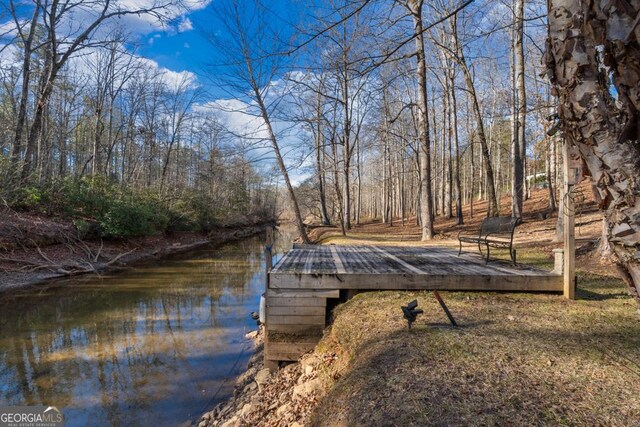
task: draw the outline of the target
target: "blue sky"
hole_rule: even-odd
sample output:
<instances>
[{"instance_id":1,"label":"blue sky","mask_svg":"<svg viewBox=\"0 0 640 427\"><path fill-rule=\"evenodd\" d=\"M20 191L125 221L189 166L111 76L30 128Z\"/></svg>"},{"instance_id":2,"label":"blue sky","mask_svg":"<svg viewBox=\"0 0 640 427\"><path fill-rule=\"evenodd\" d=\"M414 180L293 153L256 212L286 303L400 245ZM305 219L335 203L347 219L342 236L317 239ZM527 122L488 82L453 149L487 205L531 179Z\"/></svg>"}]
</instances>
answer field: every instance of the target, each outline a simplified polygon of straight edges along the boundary
<instances>
[{"instance_id":1,"label":"blue sky","mask_svg":"<svg viewBox=\"0 0 640 427\"><path fill-rule=\"evenodd\" d=\"M216 63L215 52L207 38L207 34L215 33L221 27L214 9L220 1L214 0L203 9L196 10L186 14L175 20L170 28L154 31L140 36L138 54L155 61L162 67L175 71L188 71L197 75L199 83L206 89L210 99L228 97L227 93L221 93L209 83L205 75L212 71L207 69L207 64ZM285 22L291 22L298 21L298 17L304 17L306 11L305 2L294 0L275 0L267 2L269 11L274 15L273 20L276 25L285 25Z\"/></svg>"},{"instance_id":2,"label":"blue sky","mask_svg":"<svg viewBox=\"0 0 640 427\"><path fill-rule=\"evenodd\" d=\"M174 71L190 71L196 74L202 74L203 66L210 57L212 49L206 38L201 32L201 28L211 27L212 22L206 17L212 13L207 9L214 6L210 5L206 9L193 12L178 20L178 28L184 23L189 23L180 30L170 29L163 31L156 31L140 36L140 42L139 54L155 61L161 66Z\"/></svg>"},{"instance_id":3,"label":"blue sky","mask_svg":"<svg viewBox=\"0 0 640 427\"><path fill-rule=\"evenodd\" d=\"M205 91L194 108L217 110L216 114L227 128L238 134L261 134L263 130L253 114L247 114L250 105L244 93L232 93L219 89L210 75L220 70L207 69L207 64L219 62L213 47L207 38L207 34L219 32L222 26L215 14L232 0L180 0L187 9L172 7L164 12L171 19L163 24L148 15L130 15L103 23L96 37L104 37L117 27L123 29L128 36L128 42L124 45L130 52L145 59L145 66L160 71L168 85L186 79ZM18 62L19 48L16 43L17 31L9 13L9 0L0 0L0 63ZM266 8L273 16L269 19L276 25L283 25L287 22L299 22L294 16L311 15L305 0L266 0ZM97 9L78 7L59 27L61 33L68 32L78 34L78 28L83 28L96 17ZM19 7L19 20L25 29L33 12L33 0L15 0ZM112 4L132 10L153 6L158 0L112 0ZM294 180L303 179L306 174L305 169L296 168L298 156L292 152L288 157L293 167L297 169L292 175ZM85 67L87 59L93 54L91 49L87 49L72 63L73 67ZM294 135L283 136L282 145L289 147L300 147L301 141ZM245 12L251 13L250 1L237 0ZM258 159L270 151L266 143L264 149L252 152ZM275 130L286 126L274 123ZM284 33L291 34L293 28L289 27ZM276 74L275 84L280 76Z\"/></svg>"}]
</instances>

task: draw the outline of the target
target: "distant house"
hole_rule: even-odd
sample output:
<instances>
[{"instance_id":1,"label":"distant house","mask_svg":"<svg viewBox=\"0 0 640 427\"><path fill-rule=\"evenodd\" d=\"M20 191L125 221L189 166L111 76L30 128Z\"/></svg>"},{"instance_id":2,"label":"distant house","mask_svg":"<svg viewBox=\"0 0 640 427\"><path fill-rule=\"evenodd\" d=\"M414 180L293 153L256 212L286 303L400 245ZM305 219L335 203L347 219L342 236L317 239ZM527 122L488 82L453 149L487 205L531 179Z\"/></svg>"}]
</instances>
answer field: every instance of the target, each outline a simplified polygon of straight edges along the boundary
<instances>
[{"instance_id":1,"label":"distant house","mask_svg":"<svg viewBox=\"0 0 640 427\"><path fill-rule=\"evenodd\" d=\"M534 175L530 175L526 176L526 180L529 187L530 188L547 188L548 184L547 185L547 180L546 173L542 172L541 172Z\"/></svg>"}]
</instances>

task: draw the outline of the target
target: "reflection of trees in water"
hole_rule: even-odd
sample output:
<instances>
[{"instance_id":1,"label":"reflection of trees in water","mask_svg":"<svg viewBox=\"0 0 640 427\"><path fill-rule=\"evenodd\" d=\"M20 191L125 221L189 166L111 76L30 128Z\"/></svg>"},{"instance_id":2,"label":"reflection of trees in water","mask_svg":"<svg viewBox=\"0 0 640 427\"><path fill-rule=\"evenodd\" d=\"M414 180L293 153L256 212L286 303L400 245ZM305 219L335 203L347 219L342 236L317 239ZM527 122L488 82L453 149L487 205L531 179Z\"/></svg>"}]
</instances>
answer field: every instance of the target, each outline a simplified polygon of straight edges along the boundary
<instances>
[{"instance_id":1,"label":"reflection of trees in water","mask_svg":"<svg viewBox=\"0 0 640 427\"><path fill-rule=\"evenodd\" d=\"M101 407L108 424L118 424L132 416L132 411L158 410L153 406L161 396L169 398L181 376L186 388L191 379L198 378L203 370L215 369L210 360L216 354L234 354L229 328L249 325L248 312L257 307L257 301L264 288L264 262L261 244L255 240L212 251L187 260L168 261L156 266L101 279L93 278L79 286L70 286L39 295L27 295L4 308L0 323L0 400L15 404L54 403L61 406L74 406L94 411Z\"/></svg>"}]
</instances>

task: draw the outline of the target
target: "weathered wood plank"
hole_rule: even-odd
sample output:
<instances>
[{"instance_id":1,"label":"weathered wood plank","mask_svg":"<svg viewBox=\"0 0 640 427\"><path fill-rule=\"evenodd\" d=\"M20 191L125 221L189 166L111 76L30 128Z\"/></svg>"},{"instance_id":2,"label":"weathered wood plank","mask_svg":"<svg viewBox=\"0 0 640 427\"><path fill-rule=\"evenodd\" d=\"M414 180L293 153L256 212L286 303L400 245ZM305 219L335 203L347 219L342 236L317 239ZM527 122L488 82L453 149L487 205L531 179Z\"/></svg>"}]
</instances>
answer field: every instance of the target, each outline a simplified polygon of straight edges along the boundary
<instances>
[{"instance_id":1,"label":"weathered wood plank","mask_svg":"<svg viewBox=\"0 0 640 427\"><path fill-rule=\"evenodd\" d=\"M264 354L265 361L297 361L303 353L291 353L273 352L269 351Z\"/></svg>"},{"instance_id":2,"label":"weathered wood plank","mask_svg":"<svg viewBox=\"0 0 640 427\"><path fill-rule=\"evenodd\" d=\"M392 254L382 249L383 248L373 246L372 249L376 251L386 257L390 258L408 270L413 273L420 274L425 274L426 272L416 267L411 265L403 260Z\"/></svg>"},{"instance_id":3,"label":"weathered wood plank","mask_svg":"<svg viewBox=\"0 0 640 427\"><path fill-rule=\"evenodd\" d=\"M279 333L294 334L299 334L307 336L317 335L322 337L322 333L325 327L324 322L322 325L316 324L317 325L294 324L286 324L270 323L266 325L269 332Z\"/></svg>"},{"instance_id":4,"label":"weathered wood plank","mask_svg":"<svg viewBox=\"0 0 640 427\"><path fill-rule=\"evenodd\" d=\"M272 324L276 324L283 325L287 324L298 325L325 325L325 314L319 315L271 315L269 309L267 309L266 323L269 327Z\"/></svg>"},{"instance_id":5,"label":"weathered wood plank","mask_svg":"<svg viewBox=\"0 0 640 427\"><path fill-rule=\"evenodd\" d=\"M323 298L339 298L340 293L340 289L329 289L325 288L321 289L281 289L284 287L279 287L279 289L275 288L268 288L266 294L267 298L271 297L294 298L304 297Z\"/></svg>"},{"instance_id":6,"label":"weathered wood plank","mask_svg":"<svg viewBox=\"0 0 640 427\"><path fill-rule=\"evenodd\" d=\"M268 306L267 313L267 319L272 319L272 316L277 316L281 315L290 316L325 316L326 307L322 306Z\"/></svg>"},{"instance_id":7,"label":"weathered wood plank","mask_svg":"<svg viewBox=\"0 0 640 427\"><path fill-rule=\"evenodd\" d=\"M485 265L484 260L478 254L466 253L459 257L456 251L446 248L385 247L347 246L332 245L330 246L311 246L306 249L295 249L286 255L287 261L277 268L277 272L293 272L311 274L319 273L324 274L334 272L336 268L340 269L338 274L351 273L374 273L404 272L404 268L416 274L441 274L455 272L463 272L471 274L475 274L480 272L491 273L498 271L507 274L520 274L523 270L530 274L548 274L548 272L519 266L515 267L495 262Z\"/></svg>"},{"instance_id":8,"label":"weathered wood plank","mask_svg":"<svg viewBox=\"0 0 640 427\"><path fill-rule=\"evenodd\" d=\"M307 343L294 342L290 343L286 342L270 342L267 353L271 356L278 353L285 354L297 354L299 358L299 356L305 353L313 350L320 338L320 337L314 342L305 342Z\"/></svg>"},{"instance_id":9,"label":"weathered wood plank","mask_svg":"<svg viewBox=\"0 0 640 427\"><path fill-rule=\"evenodd\" d=\"M266 302L267 307L286 307L290 306L305 307L326 307L326 298L302 297L267 297Z\"/></svg>"},{"instance_id":10,"label":"weathered wood plank","mask_svg":"<svg viewBox=\"0 0 640 427\"><path fill-rule=\"evenodd\" d=\"M336 273L339 274L343 274L347 272L344 266L337 249L335 245L330 245L330 249L336 269Z\"/></svg>"}]
</instances>

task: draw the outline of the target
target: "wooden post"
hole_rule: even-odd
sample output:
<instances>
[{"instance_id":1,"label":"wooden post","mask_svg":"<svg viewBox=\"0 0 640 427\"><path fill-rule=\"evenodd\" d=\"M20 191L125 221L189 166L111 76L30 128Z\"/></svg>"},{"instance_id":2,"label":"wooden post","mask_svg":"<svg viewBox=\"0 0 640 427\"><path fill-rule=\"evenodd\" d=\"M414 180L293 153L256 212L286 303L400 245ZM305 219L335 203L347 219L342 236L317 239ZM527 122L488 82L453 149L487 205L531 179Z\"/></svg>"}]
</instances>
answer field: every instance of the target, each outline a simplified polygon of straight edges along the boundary
<instances>
[{"instance_id":1,"label":"wooden post","mask_svg":"<svg viewBox=\"0 0 640 427\"><path fill-rule=\"evenodd\" d=\"M266 245L264 250L265 256L265 263L267 278L269 273L272 268L272 249L270 245Z\"/></svg>"},{"instance_id":2,"label":"wooden post","mask_svg":"<svg viewBox=\"0 0 640 427\"><path fill-rule=\"evenodd\" d=\"M268 274L272 268L272 256L273 234L273 227L268 227L266 231L265 252L265 258L267 278L268 283Z\"/></svg>"},{"instance_id":3,"label":"wooden post","mask_svg":"<svg viewBox=\"0 0 640 427\"><path fill-rule=\"evenodd\" d=\"M265 300L264 313L265 322L263 331L264 335L263 339L264 341L264 346L263 357L264 367L268 369L272 373L277 371L279 367L279 362L277 361L268 359L269 338L268 315L268 305ZM266 232L265 247L264 251L265 257L265 262L266 290L263 296L266 300L269 287L269 275L272 268L272 256L273 234L273 228L269 226Z\"/></svg>"},{"instance_id":4,"label":"wooden post","mask_svg":"<svg viewBox=\"0 0 640 427\"><path fill-rule=\"evenodd\" d=\"M554 259L554 268L553 272L559 275L564 273L564 249L562 248L556 248L558 249L553 249Z\"/></svg>"},{"instance_id":5,"label":"wooden post","mask_svg":"<svg viewBox=\"0 0 640 427\"><path fill-rule=\"evenodd\" d=\"M569 143L563 137L563 147L564 195L563 199L564 207L564 216L563 220L564 232L564 262L563 281L564 297L570 299L575 299L575 212L573 188L576 183L576 171L570 157Z\"/></svg>"}]
</instances>

